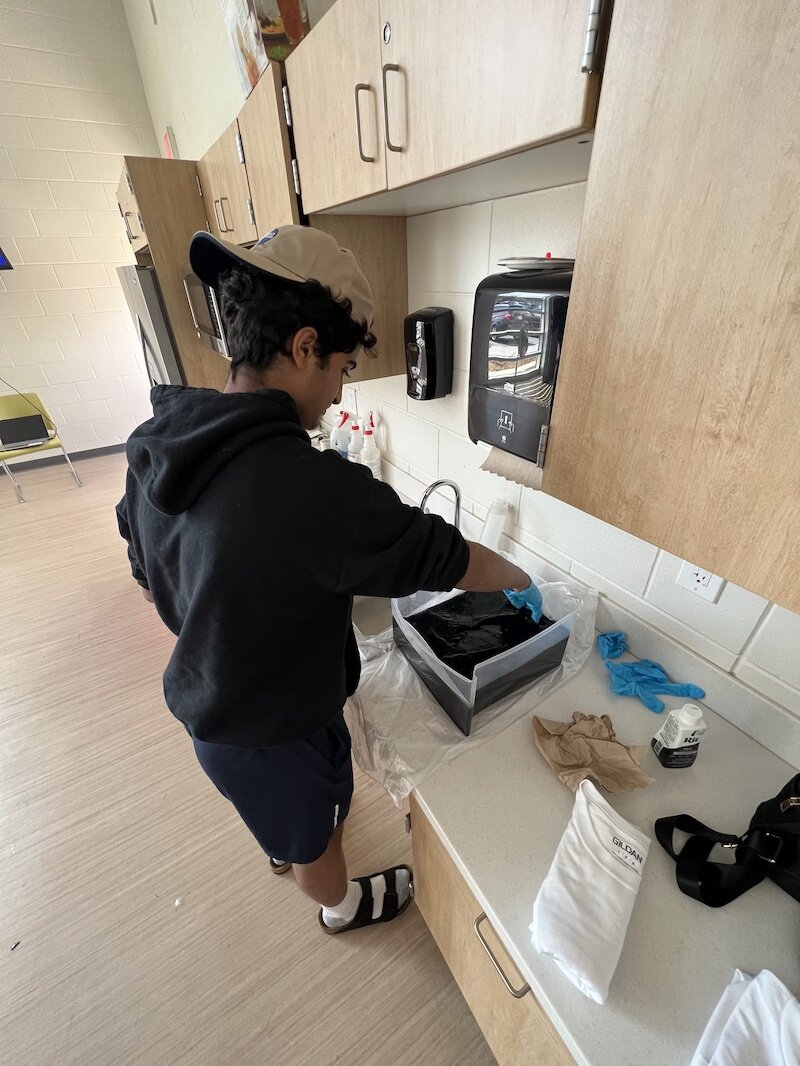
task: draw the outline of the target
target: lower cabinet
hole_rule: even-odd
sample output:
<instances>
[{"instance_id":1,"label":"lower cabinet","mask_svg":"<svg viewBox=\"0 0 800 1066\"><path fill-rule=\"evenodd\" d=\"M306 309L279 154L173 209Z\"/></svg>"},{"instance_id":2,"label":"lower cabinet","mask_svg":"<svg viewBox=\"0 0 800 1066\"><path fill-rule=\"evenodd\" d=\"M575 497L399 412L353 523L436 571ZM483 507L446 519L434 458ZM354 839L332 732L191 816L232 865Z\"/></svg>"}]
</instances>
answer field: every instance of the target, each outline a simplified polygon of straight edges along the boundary
<instances>
[{"instance_id":1,"label":"lower cabinet","mask_svg":"<svg viewBox=\"0 0 800 1066\"><path fill-rule=\"evenodd\" d=\"M416 904L500 1066L574 1066L574 1060L531 991L517 999L507 990L475 930L475 923L482 913L482 909L412 793L410 797L415 896ZM480 924L480 931L510 983L519 990L524 982L485 918Z\"/></svg>"}]
</instances>

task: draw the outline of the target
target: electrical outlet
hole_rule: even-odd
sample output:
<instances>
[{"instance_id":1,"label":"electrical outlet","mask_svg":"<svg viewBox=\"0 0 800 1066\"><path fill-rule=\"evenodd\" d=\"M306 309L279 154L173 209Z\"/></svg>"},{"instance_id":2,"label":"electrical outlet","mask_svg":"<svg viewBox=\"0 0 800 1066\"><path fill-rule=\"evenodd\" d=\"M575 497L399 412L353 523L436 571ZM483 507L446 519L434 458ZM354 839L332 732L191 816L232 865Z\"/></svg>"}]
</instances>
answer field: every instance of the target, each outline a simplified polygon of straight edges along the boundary
<instances>
[{"instance_id":1,"label":"electrical outlet","mask_svg":"<svg viewBox=\"0 0 800 1066\"><path fill-rule=\"evenodd\" d=\"M680 586L711 602L716 603L725 584L725 579L718 576L691 563L684 561L680 569L676 582Z\"/></svg>"}]
</instances>

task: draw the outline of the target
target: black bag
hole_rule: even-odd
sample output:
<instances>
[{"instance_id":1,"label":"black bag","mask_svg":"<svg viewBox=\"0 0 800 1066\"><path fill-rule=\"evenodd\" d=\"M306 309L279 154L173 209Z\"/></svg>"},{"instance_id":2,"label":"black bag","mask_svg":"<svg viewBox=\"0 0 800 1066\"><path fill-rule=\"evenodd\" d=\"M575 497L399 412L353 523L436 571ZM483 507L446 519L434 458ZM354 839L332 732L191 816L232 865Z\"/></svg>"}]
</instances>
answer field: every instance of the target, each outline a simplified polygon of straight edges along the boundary
<instances>
[{"instance_id":1,"label":"black bag","mask_svg":"<svg viewBox=\"0 0 800 1066\"><path fill-rule=\"evenodd\" d=\"M658 819L654 825L658 841L676 862L676 880L682 892L711 907L720 907L737 898L768 877L800 903L800 775L796 775L774 798L762 802L757 808L746 833L739 837L715 831L688 815L683 815ZM735 849L735 864L726 864L708 861L708 857L716 844ZM680 852L676 855L673 844L674 829L691 834Z\"/></svg>"}]
</instances>

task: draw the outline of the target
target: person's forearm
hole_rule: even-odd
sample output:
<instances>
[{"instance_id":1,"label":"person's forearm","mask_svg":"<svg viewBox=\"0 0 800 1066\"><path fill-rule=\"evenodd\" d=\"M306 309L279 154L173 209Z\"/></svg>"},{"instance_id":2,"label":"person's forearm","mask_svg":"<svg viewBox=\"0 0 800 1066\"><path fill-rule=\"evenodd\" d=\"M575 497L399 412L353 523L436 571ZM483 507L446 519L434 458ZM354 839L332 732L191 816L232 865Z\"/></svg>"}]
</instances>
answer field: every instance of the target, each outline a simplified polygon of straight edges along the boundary
<instances>
[{"instance_id":1,"label":"person's forearm","mask_svg":"<svg viewBox=\"0 0 800 1066\"><path fill-rule=\"evenodd\" d=\"M504 589L520 590L528 587L532 580L522 569L486 547L476 542L468 541L470 557L467 571L457 587L465 591L498 591Z\"/></svg>"}]
</instances>

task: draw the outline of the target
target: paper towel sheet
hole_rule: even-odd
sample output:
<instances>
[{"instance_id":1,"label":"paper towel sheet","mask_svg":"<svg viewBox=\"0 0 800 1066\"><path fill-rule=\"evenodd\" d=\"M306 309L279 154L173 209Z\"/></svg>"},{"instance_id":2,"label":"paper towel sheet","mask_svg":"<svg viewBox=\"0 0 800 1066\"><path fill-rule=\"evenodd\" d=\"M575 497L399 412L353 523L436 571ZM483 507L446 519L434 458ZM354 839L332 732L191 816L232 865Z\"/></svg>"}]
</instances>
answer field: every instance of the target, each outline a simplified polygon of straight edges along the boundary
<instances>
[{"instance_id":1,"label":"paper towel sheet","mask_svg":"<svg viewBox=\"0 0 800 1066\"><path fill-rule=\"evenodd\" d=\"M498 475L508 480L535 490L541 490L543 470L533 463L496 448L492 448L489 454L483 463L481 469Z\"/></svg>"}]
</instances>

